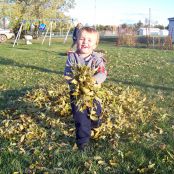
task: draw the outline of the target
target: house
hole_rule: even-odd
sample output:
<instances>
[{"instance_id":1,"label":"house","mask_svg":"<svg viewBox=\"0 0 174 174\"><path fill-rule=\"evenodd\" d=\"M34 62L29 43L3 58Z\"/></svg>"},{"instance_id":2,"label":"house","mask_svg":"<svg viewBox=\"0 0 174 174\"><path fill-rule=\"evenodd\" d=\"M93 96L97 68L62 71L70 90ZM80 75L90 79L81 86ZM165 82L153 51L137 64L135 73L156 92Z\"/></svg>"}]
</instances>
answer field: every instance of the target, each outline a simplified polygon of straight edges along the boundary
<instances>
[{"instance_id":1,"label":"house","mask_svg":"<svg viewBox=\"0 0 174 174\"><path fill-rule=\"evenodd\" d=\"M172 42L174 43L174 17L170 18L168 18L169 22L169 34L172 38Z\"/></svg>"},{"instance_id":2,"label":"house","mask_svg":"<svg viewBox=\"0 0 174 174\"><path fill-rule=\"evenodd\" d=\"M159 32L160 36L168 36L169 35L169 31L166 29L160 30L160 34Z\"/></svg>"},{"instance_id":3,"label":"house","mask_svg":"<svg viewBox=\"0 0 174 174\"><path fill-rule=\"evenodd\" d=\"M143 36L149 35L152 36L167 36L168 34L168 30L161 30L158 28L141 28L137 31L138 33L138 35Z\"/></svg>"},{"instance_id":4,"label":"house","mask_svg":"<svg viewBox=\"0 0 174 174\"><path fill-rule=\"evenodd\" d=\"M143 36L150 35L159 35L159 33L160 29L156 28L139 28L137 32L139 33L137 34Z\"/></svg>"}]
</instances>

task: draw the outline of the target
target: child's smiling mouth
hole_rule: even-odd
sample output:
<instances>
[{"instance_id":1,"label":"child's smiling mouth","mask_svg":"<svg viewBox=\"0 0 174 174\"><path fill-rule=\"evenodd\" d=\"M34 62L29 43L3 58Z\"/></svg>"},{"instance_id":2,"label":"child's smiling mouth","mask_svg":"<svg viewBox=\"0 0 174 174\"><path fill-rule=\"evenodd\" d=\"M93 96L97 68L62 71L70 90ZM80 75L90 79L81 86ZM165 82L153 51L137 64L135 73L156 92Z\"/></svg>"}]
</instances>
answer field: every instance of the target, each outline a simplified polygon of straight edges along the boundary
<instances>
[{"instance_id":1,"label":"child's smiling mouth","mask_svg":"<svg viewBox=\"0 0 174 174\"><path fill-rule=\"evenodd\" d=\"M88 46L84 45L82 45L81 48L88 48Z\"/></svg>"}]
</instances>

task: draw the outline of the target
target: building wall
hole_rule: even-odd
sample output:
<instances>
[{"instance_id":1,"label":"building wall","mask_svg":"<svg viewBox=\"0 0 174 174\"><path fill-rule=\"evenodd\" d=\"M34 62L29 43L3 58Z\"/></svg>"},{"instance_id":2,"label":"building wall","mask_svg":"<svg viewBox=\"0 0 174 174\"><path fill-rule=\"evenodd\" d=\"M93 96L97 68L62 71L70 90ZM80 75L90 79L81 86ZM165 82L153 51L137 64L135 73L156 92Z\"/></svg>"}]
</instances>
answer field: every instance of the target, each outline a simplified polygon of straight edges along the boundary
<instances>
[{"instance_id":1,"label":"building wall","mask_svg":"<svg viewBox=\"0 0 174 174\"><path fill-rule=\"evenodd\" d=\"M168 19L169 21L169 34L172 38L172 42L174 42L174 18L170 18Z\"/></svg>"},{"instance_id":2,"label":"building wall","mask_svg":"<svg viewBox=\"0 0 174 174\"><path fill-rule=\"evenodd\" d=\"M168 34L168 30L161 30L158 28L140 28L138 31L138 35L145 36L145 35L156 36L167 36Z\"/></svg>"}]
</instances>

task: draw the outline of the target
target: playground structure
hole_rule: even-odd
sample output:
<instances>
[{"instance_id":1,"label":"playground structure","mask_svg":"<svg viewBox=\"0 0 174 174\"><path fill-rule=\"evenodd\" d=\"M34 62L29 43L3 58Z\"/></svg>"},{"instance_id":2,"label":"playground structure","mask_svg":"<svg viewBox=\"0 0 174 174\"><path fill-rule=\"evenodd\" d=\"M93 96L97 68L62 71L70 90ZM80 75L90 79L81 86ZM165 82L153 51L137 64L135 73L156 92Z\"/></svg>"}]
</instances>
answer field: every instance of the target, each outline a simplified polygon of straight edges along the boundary
<instances>
[{"instance_id":1,"label":"playground structure","mask_svg":"<svg viewBox=\"0 0 174 174\"><path fill-rule=\"evenodd\" d=\"M30 24L30 33L31 31L31 30L35 30L35 34L33 36L30 34L25 34L24 36L26 45L27 44L32 44L32 40L34 37L37 38L39 34L39 29L41 32L46 31L44 35L44 37L42 41L42 45L43 45L46 37L47 37L49 31L49 46L51 46L51 41L53 33L53 25L55 25L57 23L63 23L67 25L67 30L63 43L65 43L69 34L70 31L74 24L74 19L47 19L43 20L42 18L41 20L37 19L39 20L34 20L34 21L39 23L41 21L45 21L49 24L47 25L43 23L43 22L38 25L33 25L32 21L26 20L22 20L22 23L21 21L20 26L16 35L13 45L13 47L18 44L18 40L20 39L23 28L26 24L28 21Z\"/></svg>"}]
</instances>

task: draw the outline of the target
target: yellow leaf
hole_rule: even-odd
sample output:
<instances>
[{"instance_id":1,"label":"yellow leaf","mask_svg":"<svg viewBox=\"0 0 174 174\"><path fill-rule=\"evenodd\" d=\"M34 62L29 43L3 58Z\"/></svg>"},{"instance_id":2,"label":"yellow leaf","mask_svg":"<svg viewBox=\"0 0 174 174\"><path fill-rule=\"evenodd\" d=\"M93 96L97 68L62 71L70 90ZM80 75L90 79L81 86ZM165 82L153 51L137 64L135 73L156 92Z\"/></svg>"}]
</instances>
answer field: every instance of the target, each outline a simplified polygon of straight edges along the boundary
<instances>
[{"instance_id":1,"label":"yellow leaf","mask_svg":"<svg viewBox=\"0 0 174 174\"><path fill-rule=\"evenodd\" d=\"M32 132L28 132L26 136L27 139L33 139L34 138L34 134Z\"/></svg>"},{"instance_id":2,"label":"yellow leaf","mask_svg":"<svg viewBox=\"0 0 174 174\"><path fill-rule=\"evenodd\" d=\"M71 82L71 83L76 84L78 83L77 80L73 79Z\"/></svg>"},{"instance_id":3,"label":"yellow leaf","mask_svg":"<svg viewBox=\"0 0 174 174\"><path fill-rule=\"evenodd\" d=\"M95 128L94 130L95 130L92 138L95 139L99 138L100 133L99 128Z\"/></svg>"},{"instance_id":4,"label":"yellow leaf","mask_svg":"<svg viewBox=\"0 0 174 174\"><path fill-rule=\"evenodd\" d=\"M5 121L5 127L8 127L9 125L9 121L7 121L9 120Z\"/></svg>"},{"instance_id":5,"label":"yellow leaf","mask_svg":"<svg viewBox=\"0 0 174 174\"><path fill-rule=\"evenodd\" d=\"M94 92L92 91L87 93L85 93L89 96L93 96L94 94Z\"/></svg>"},{"instance_id":6,"label":"yellow leaf","mask_svg":"<svg viewBox=\"0 0 174 174\"><path fill-rule=\"evenodd\" d=\"M74 151L78 149L77 145L75 143L72 149L74 150L72 151Z\"/></svg>"},{"instance_id":7,"label":"yellow leaf","mask_svg":"<svg viewBox=\"0 0 174 174\"><path fill-rule=\"evenodd\" d=\"M65 79L68 80L72 80L72 78L68 76L64 76Z\"/></svg>"},{"instance_id":8,"label":"yellow leaf","mask_svg":"<svg viewBox=\"0 0 174 174\"><path fill-rule=\"evenodd\" d=\"M98 164L103 165L105 164L105 161L100 160L99 159Z\"/></svg>"},{"instance_id":9,"label":"yellow leaf","mask_svg":"<svg viewBox=\"0 0 174 174\"><path fill-rule=\"evenodd\" d=\"M90 91L90 90L84 87L81 88L81 89L84 93L88 94Z\"/></svg>"},{"instance_id":10,"label":"yellow leaf","mask_svg":"<svg viewBox=\"0 0 174 174\"><path fill-rule=\"evenodd\" d=\"M86 101L87 101L91 100L91 97L86 95L82 98Z\"/></svg>"},{"instance_id":11,"label":"yellow leaf","mask_svg":"<svg viewBox=\"0 0 174 174\"><path fill-rule=\"evenodd\" d=\"M94 130L91 130L91 137L93 137L95 133L94 134Z\"/></svg>"},{"instance_id":12,"label":"yellow leaf","mask_svg":"<svg viewBox=\"0 0 174 174\"><path fill-rule=\"evenodd\" d=\"M94 156L94 160L100 160L103 159L99 156Z\"/></svg>"},{"instance_id":13,"label":"yellow leaf","mask_svg":"<svg viewBox=\"0 0 174 174\"><path fill-rule=\"evenodd\" d=\"M101 84L94 84L94 87L97 88L101 88Z\"/></svg>"},{"instance_id":14,"label":"yellow leaf","mask_svg":"<svg viewBox=\"0 0 174 174\"><path fill-rule=\"evenodd\" d=\"M20 130L23 130L24 128L24 126L20 124Z\"/></svg>"},{"instance_id":15,"label":"yellow leaf","mask_svg":"<svg viewBox=\"0 0 174 174\"><path fill-rule=\"evenodd\" d=\"M21 146L20 151L22 153L26 153L26 152Z\"/></svg>"},{"instance_id":16,"label":"yellow leaf","mask_svg":"<svg viewBox=\"0 0 174 174\"><path fill-rule=\"evenodd\" d=\"M152 169L155 165L155 163L151 163L153 164L149 164L148 167L150 169Z\"/></svg>"},{"instance_id":17,"label":"yellow leaf","mask_svg":"<svg viewBox=\"0 0 174 174\"><path fill-rule=\"evenodd\" d=\"M21 139L20 140L21 144L24 140L25 138L25 135L22 135Z\"/></svg>"},{"instance_id":18,"label":"yellow leaf","mask_svg":"<svg viewBox=\"0 0 174 174\"><path fill-rule=\"evenodd\" d=\"M97 121L98 120L98 116L94 115L90 115L90 119L94 121Z\"/></svg>"},{"instance_id":19,"label":"yellow leaf","mask_svg":"<svg viewBox=\"0 0 174 174\"><path fill-rule=\"evenodd\" d=\"M80 95L79 94L78 92L75 92L71 95L76 96Z\"/></svg>"},{"instance_id":20,"label":"yellow leaf","mask_svg":"<svg viewBox=\"0 0 174 174\"><path fill-rule=\"evenodd\" d=\"M85 105L90 108L93 107L93 103L89 102L85 102Z\"/></svg>"},{"instance_id":21,"label":"yellow leaf","mask_svg":"<svg viewBox=\"0 0 174 174\"><path fill-rule=\"evenodd\" d=\"M109 160L109 164L112 166L116 166L117 164L115 160Z\"/></svg>"}]
</instances>

